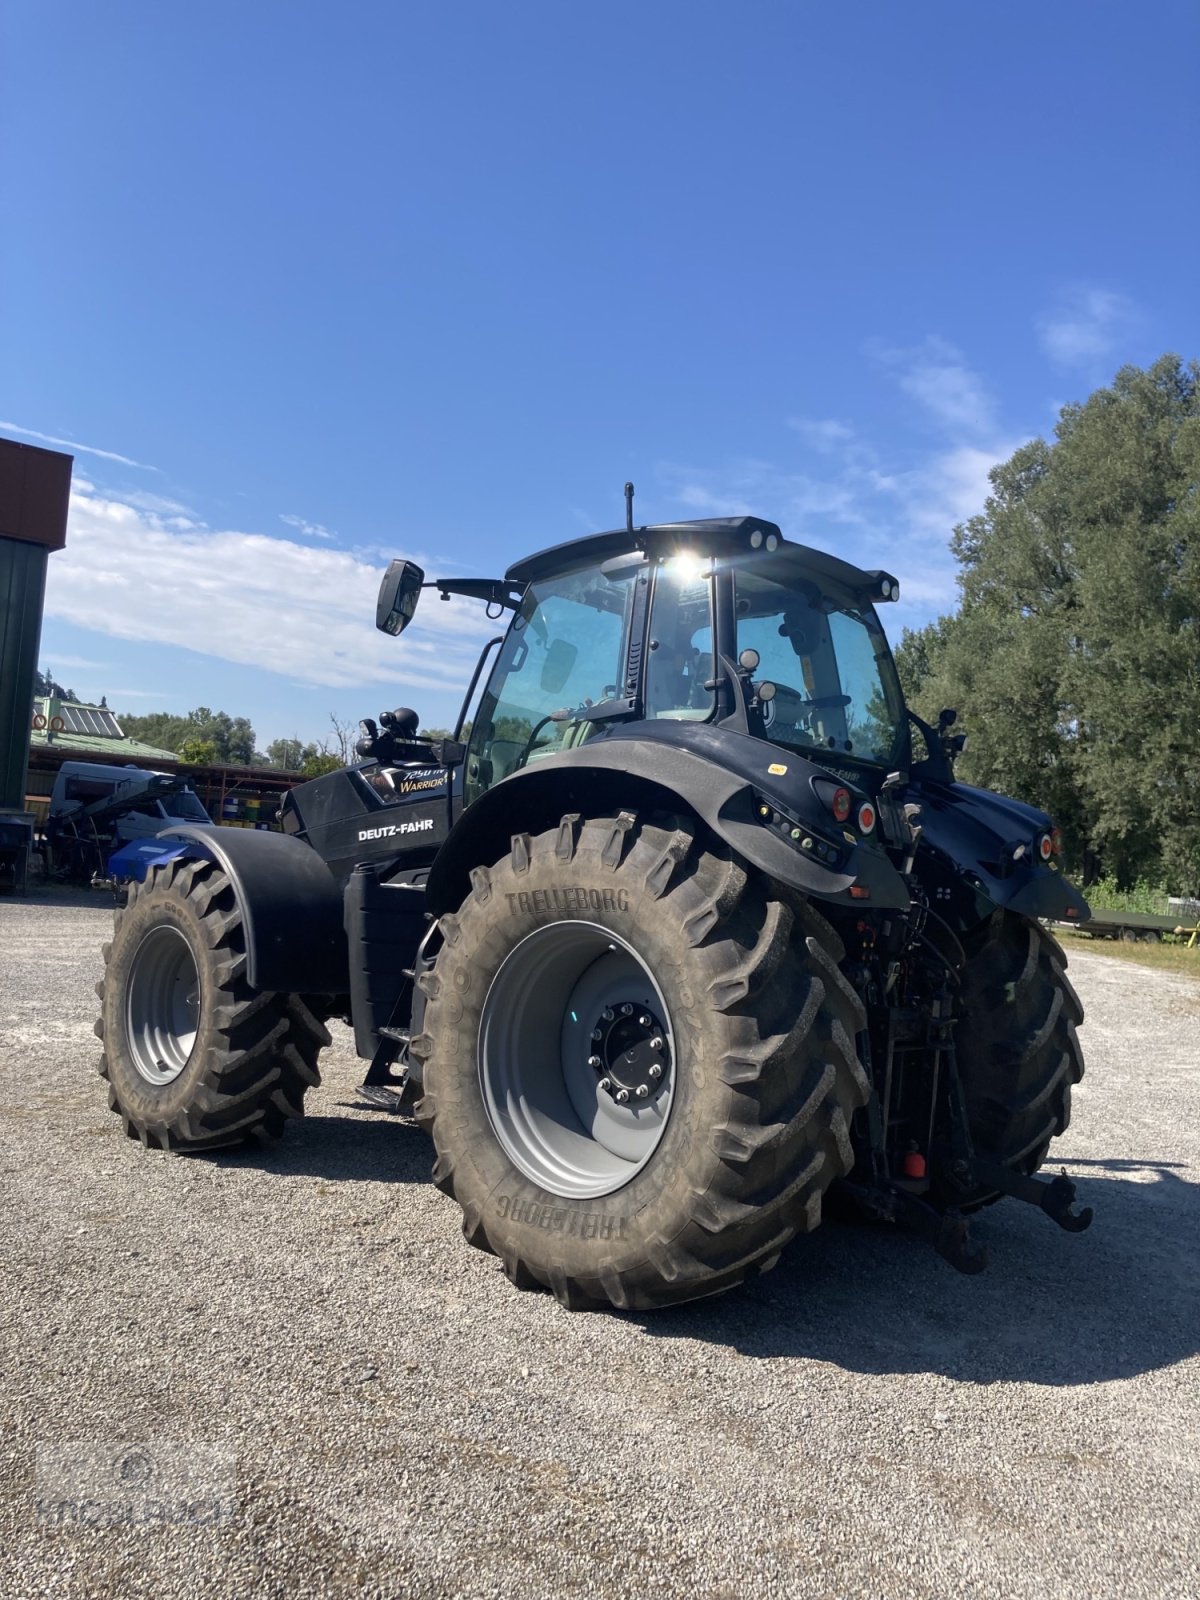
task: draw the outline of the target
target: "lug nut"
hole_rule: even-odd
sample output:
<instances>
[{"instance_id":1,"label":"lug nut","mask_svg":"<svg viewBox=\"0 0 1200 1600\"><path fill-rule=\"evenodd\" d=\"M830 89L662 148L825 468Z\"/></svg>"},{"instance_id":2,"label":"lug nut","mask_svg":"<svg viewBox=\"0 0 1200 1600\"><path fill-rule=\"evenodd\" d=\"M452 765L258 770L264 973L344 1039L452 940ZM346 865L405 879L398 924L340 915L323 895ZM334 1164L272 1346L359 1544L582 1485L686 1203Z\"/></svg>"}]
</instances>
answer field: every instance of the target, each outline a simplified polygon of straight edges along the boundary
<instances>
[{"instance_id":1,"label":"lug nut","mask_svg":"<svg viewBox=\"0 0 1200 1600\"><path fill-rule=\"evenodd\" d=\"M606 1022L611 1022L614 1018L615 1014L611 1007L606 1007L602 1013L602 1020Z\"/></svg>"},{"instance_id":2,"label":"lug nut","mask_svg":"<svg viewBox=\"0 0 1200 1600\"><path fill-rule=\"evenodd\" d=\"M639 1016L638 1021L640 1026L649 1027L651 1023L651 1019L649 1015L644 1014Z\"/></svg>"},{"instance_id":3,"label":"lug nut","mask_svg":"<svg viewBox=\"0 0 1200 1600\"><path fill-rule=\"evenodd\" d=\"M609 1078L605 1077L600 1080L597 1088L601 1091L607 1092L611 1090L611 1082Z\"/></svg>"},{"instance_id":4,"label":"lug nut","mask_svg":"<svg viewBox=\"0 0 1200 1600\"><path fill-rule=\"evenodd\" d=\"M664 1039L660 1036L655 1036L650 1041L650 1048L654 1050L661 1050L664 1045Z\"/></svg>"},{"instance_id":5,"label":"lug nut","mask_svg":"<svg viewBox=\"0 0 1200 1600\"><path fill-rule=\"evenodd\" d=\"M595 1069L601 1068L603 1064L601 1057L594 1054L588 1057L588 1065Z\"/></svg>"},{"instance_id":6,"label":"lug nut","mask_svg":"<svg viewBox=\"0 0 1200 1600\"><path fill-rule=\"evenodd\" d=\"M623 1088L617 1092L616 1098L619 1103L623 1104L628 1102L630 1098L629 1091Z\"/></svg>"},{"instance_id":7,"label":"lug nut","mask_svg":"<svg viewBox=\"0 0 1200 1600\"><path fill-rule=\"evenodd\" d=\"M633 1010L632 1004L628 1003L624 1003L621 1007L621 1014L624 1016L628 1016L632 1014Z\"/></svg>"},{"instance_id":8,"label":"lug nut","mask_svg":"<svg viewBox=\"0 0 1200 1600\"><path fill-rule=\"evenodd\" d=\"M653 1079L657 1079L661 1077L663 1073L663 1068L661 1064L654 1063L649 1066L648 1075Z\"/></svg>"},{"instance_id":9,"label":"lug nut","mask_svg":"<svg viewBox=\"0 0 1200 1600\"><path fill-rule=\"evenodd\" d=\"M603 1029L597 1028L592 1031L591 1037L593 1042L599 1042L603 1036Z\"/></svg>"},{"instance_id":10,"label":"lug nut","mask_svg":"<svg viewBox=\"0 0 1200 1600\"><path fill-rule=\"evenodd\" d=\"M637 1098L642 1099L646 1098L649 1093L649 1088L644 1084L637 1087L636 1094Z\"/></svg>"}]
</instances>

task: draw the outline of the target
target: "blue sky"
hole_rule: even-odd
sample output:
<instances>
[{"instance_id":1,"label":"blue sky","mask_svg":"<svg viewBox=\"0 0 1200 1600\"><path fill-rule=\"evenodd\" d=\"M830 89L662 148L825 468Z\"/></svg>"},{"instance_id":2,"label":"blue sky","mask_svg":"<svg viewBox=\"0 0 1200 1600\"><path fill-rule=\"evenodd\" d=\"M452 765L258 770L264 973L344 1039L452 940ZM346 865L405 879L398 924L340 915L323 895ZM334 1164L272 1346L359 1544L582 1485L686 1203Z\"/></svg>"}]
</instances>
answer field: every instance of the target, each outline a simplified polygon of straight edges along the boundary
<instances>
[{"instance_id":1,"label":"blue sky","mask_svg":"<svg viewBox=\"0 0 1200 1600\"><path fill-rule=\"evenodd\" d=\"M9 0L0 23L4 92L0 102L0 433L74 448L76 492L67 550L52 559L41 661L76 690L132 712L208 705L251 717L261 743L410 702L428 723L451 721L486 623L469 605L427 603L400 642L373 632L373 593L387 556L413 554L440 575L499 571L521 553L622 521L622 483L636 480L640 520L753 509L798 538L900 574L905 600L885 618L893 635L954 605L950 528L983 505L987 469L1125 363L1197 354L1199 12L1193 3L734 3L344 4Z\"/></svg>"}]
</instances>

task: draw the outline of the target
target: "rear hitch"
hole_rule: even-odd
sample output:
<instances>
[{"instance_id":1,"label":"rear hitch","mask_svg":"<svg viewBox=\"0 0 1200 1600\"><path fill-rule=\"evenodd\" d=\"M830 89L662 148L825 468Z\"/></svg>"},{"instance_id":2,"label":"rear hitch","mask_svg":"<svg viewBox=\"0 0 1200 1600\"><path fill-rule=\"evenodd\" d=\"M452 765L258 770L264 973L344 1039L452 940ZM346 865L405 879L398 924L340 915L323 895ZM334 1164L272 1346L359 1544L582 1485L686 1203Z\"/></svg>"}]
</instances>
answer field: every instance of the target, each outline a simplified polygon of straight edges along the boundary
<instances>
[{"instance_id":1,"label":"rear hitch","mask_svg":"<svg viewBox=\"0 0 1200 1600\"><path fill-rule=\"evenodd\" d=\"M1049 1181L1016 1173L998 1163L994 1163L975 1155L971 1162L971 1179L984 1186L1038 1207L1064 1230L1073 1233L1084 1232L1094 1219L1094 1209L1088 1206L1077 1213L1072 1210L1076 1197L1076 1184L1067 1176L1066 1169Z\"/></svg>"},{"instance_id":2,"label":"rear hitch","mask_svg":"<svg viewBox=\"0 0 1200 1600\"><path fill-rule=\"evenodd\" d=\"M940 1212L910 1193L890 1185L870 1188L846 1182L841 1186L869 1212L880 1219L903 1224L931 1244L937 1253L957 1271L966 1275L975 1275L987 1268L989 1257L986 1247L975 1245L970 1236L968 1219L958 1210Z\"/></svg>"},{"instance_id":3,"label":"rear hitch","mask_svg":"<svg viewBox=\"0 0 1200 1600\"><path fill-rule=\"evenodd\" d=\"M979 1153L973 1146L965 1098L956 1060L952 1053L949 1079L952 1153L954 1157L949 1166L952 1181L968 1192L979 1187L994 1190L1038 1207L1064 1230L1074 1233L1085 1231L1093 1221L1094 1211L1089 1207L1075 1214L1072 1209L1076 1195L1076 1185L1068 1178L1065 1168L1052 1180L1048 1181L1020 1173Z\"/></svg>"},{"instance_id":4,"label":"rear hitch","mask_svg":"<svg viewBox=\"0 0 1200 1600\"><path fill-rule=\"evenodd\" d=\"M965 1275L975 1275L985 1270L990 1260L987 1247L976 1245L971 1238L968 1219L956 1209L940 1212L914 1196L901 1191L893 1191L897 1218L929 1241L937 1253L957 1271Z\"/></svg>"},{"instance_id":5,"label":"rear hitch","mask_svg":"<svg viewBox=\"0 0 1200 1600\"><path fill-rule=\"evenodd\" d=\"M939 1216L933 1213L938 1223L937 1233L932 1242L937 1253L959 1272L965 1275L975 1275L985 1270L989 1261L989 1253L986 1247L975 1245L970 1236L968 1219L958 1212L951 1211Z\"/></svg>"}]
</instances>

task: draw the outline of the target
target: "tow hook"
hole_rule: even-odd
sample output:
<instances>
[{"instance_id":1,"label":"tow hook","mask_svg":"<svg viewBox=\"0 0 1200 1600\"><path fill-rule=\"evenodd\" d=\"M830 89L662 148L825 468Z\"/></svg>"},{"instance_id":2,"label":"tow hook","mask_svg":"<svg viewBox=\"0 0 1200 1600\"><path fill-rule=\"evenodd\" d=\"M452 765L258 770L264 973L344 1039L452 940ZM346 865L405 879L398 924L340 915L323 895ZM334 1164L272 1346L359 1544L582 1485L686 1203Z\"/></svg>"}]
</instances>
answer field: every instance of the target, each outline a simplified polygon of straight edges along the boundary
<instances>
[{"instance_id":1,"label":"tow hook","mask_svg":"<svg viewBox=\"0 0 1200 1600\"><path fill-rule=\"evenodd\" d=\"M1064 1230L1074 1233L1085 1231L1093 1222L1094 1212L1090 1206L1076 1213L1072 1209L1076 1196L1076 1184L1068 1177L1065 1169L1050 1181L1016 1173L998 1163L994 1163L976 1155L970 1163L972 1179L979 1184L1038 1207Z\"/></svg>"}]
</instances>

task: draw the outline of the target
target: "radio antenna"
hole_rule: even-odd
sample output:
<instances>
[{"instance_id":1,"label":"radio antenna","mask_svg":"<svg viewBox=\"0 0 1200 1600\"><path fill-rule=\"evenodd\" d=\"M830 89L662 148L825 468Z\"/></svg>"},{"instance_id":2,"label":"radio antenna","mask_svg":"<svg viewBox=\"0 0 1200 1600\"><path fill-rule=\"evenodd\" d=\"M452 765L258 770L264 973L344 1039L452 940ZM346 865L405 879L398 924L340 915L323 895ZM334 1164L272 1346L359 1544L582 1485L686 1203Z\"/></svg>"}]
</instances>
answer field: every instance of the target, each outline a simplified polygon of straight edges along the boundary
<instances>
[{"instance_id":1,"label":"radio antenna","mask_svg":"<svg viewBox=\"0 0 1200 1600\"><path fill-rule=\"evenodd\" d=\"M626 510L626 530L630 532L634 531L633 514L634 484L627 481L624 486L624 491Z\"/></svg>"}]
</instances>

